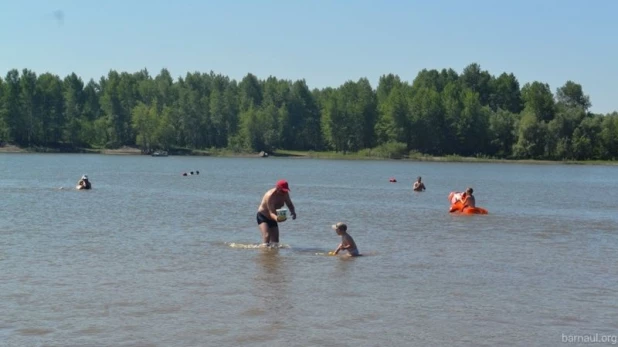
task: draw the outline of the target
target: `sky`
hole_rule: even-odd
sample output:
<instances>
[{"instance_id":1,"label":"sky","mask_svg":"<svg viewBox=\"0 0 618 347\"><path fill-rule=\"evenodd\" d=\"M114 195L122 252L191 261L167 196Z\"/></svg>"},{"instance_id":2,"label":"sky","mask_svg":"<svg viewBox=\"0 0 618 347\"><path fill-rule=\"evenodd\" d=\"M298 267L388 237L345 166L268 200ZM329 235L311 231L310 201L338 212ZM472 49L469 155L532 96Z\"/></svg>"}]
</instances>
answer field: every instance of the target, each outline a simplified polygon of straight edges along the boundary
<instances>
[{"instance_id":1,"label":"sky","mask_svg":"<svg viewBox=\"0 0 618 347\"><path fill-rule=\"evenodd\" d=\"M366 77L375 89L380 76L392 73L411 83L420 70L451 68L460 73L469 64L476 63L496 77L504 72L515 74L521 85L535 81L548 83L553 93L569 80L581 84L592 103L591 112L608 113L618 110L618 0L577 1L573 0L504 1L496 0L385 0L381 1L357 0L173 0L126 1L21 0L0 2L0 76L12 69L29 69L38 73L50 72L63 77L74 72L87 82L91 78L97 81L111 70L135 72L146 68L153 76L166 67L175 79L195 71L221 73L239 81L249 72L264 80L270 76L292 80L304 79L311 88L337 87L348 81Z\"/></svg>"}]
</instances>

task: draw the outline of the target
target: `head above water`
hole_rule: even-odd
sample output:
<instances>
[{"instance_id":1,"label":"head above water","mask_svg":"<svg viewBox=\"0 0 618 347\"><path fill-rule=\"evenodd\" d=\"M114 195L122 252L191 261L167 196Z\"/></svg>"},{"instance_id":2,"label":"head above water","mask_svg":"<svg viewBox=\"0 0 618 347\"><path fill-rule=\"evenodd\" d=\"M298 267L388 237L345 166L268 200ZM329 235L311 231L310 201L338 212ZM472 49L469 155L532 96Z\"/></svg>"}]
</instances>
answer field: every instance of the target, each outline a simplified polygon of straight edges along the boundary
<instances>
[{"instance_id":1,"label":"head above water","mask_svg":"<svg viewBox=\"0 0 618 347\"><path fill-rule=\"evenodd\" d=\"M473 195L473 189L469 187L466 189L466 193L471 195L472 193Z\"/></svg>"},{"instance_id":2,"label":"head above water","mask_svg":"<svg viewBox=\"0 0 618 347\"><path fill-rule=\"evenodd\" d=\"M276 184L276 189L279 191L284 192L286 193L290 191L290 189L287 181L282 179L283 180L279 180Z\"/></svg>"},{"instance_id":3,"label":"head above water","mask_svg":"<svg viewBox=\"0 0 618 347\"><path fill-rule=\"evenodd\" d=\"M85 174L80 178L83 180L88 180L87 174L86 176Z\"/></svg>"},{"instance_id":4,"label":"head above water","mask_svg":"<svg viewBox=\"0 0 618 347\"><path fill-rule=\"evenodd\" d=\"M421 180L421 176L418 176L417 179L418 182L422 181Z\"/></svg>"},{"instance_id":5,"label":"head above water","mask_svg":"<svg viewBox=\"0 0 618 347\"><path fill-rule=\"evenodd\" d=\"M332 229L336 230L337 231L347 231L347 226L346 224L342 222L335 223L337 224L332 225Z\"/></svg>"}]
</instances>

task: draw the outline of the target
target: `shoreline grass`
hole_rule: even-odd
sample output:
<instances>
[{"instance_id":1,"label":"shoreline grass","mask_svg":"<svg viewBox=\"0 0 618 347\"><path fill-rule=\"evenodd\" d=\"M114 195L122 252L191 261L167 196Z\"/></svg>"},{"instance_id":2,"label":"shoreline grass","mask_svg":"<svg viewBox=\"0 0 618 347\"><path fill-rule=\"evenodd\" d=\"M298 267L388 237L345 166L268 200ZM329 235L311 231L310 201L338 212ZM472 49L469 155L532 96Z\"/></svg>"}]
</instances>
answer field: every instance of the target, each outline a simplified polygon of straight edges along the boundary
<instances>
[{"instance_id":1,"label":"shoreline grass","mask_svg":"<svg viewBox=\"0 0 618 347\"><path fill-rule=\"evenodd\" d=\"M583 161L571 160L549 160L527 159L509 159L481 157L465 157L456 155L434 156L417 153L407 156L393 158L377 155L369 155L357 152L352 153L330 152L297 151L289 150L278 150L272 155L276 157L291 157L302 158L325 159L350 160L395 160L408 161L431 162L447 162L452 163L456 162L471 163L502 163L525 164L556 164L579 165L618 165L618 161L592 160Z\"/></svg>"},{"instance_id":2,"label":"shoreline grass","mask_svg":"<svg viewBox=\"0 0 618 347\"><path fill-rule=\"evenodd\" d=\"M392 160L426 162L471 163L495 163L518 164L545 164L586 165L618 165L618 161L608 160L549 160L527 159L511 159L480 157L466 157L455 155L433 156L416 152L412 152L407 155L395 155L383 152L368 150L364 150L357 152L311 151L281 150L276 150L267 157L282 158L315 159L350 160ZM117 149L95 148L60 148L34 147L24 148L12 145L0 146L0 153L72 153L118 155L144 155L139 148L126 146ZM175 148L168 151L169 155L186 156L240 157L260 157L260 153L217 148L201 150L196 150L184 148Z\"/></svg>"}]
</instances>

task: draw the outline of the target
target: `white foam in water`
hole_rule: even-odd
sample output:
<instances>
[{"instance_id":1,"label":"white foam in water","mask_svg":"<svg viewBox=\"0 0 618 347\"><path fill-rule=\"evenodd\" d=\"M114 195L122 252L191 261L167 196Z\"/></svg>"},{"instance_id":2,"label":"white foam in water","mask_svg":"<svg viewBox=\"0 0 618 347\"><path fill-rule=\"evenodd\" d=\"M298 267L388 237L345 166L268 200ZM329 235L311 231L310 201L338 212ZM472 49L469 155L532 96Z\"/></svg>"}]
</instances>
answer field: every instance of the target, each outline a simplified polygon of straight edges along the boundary
<instances>
[{"instance_id":1,"label":"white foam in water","mask_svg":"<svg viewBox=\"0 0 618 347\"><path fill-rule=\"evenodd\" d=\"M231 242L233 243L228 243L229 246L233 248L242 248L249 249L256 248L260 248L262 247L261 244L249 244L235 243Z\"/></svg>"},{"instance_id":2,"label":"white foam in water","mask_svg":"<svg viewBox=\"0 0 618 347\"><path fill-rule=\"evenodd\" d=\"M255 244L248 244L229 242L231 243L227 243L227 245L233 248L248 249L270 248L290 248L290 246L285 244L275 244L265 245L261 243Z\"/></svg>"}]
</instances>

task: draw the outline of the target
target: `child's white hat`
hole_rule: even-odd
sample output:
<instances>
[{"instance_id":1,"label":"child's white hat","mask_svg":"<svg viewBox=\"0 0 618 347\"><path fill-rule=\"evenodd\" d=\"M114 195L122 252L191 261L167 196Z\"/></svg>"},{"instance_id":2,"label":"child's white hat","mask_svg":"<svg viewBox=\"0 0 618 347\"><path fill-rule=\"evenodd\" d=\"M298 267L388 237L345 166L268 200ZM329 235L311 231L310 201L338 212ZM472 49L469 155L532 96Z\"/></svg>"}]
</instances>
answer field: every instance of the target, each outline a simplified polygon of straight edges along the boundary
<instances>
[{"instance_id":1,"label":"child's white hat","mask_svg":"<svg viewBox=\"0 0 618 347\"><path fill-rule=\"evenodd\" d=\"M346 224L342 222L335 223L337 224L332 225L332 227L334 230L341 229L345 231L347 231L347 226Z\"/></svg>"}]
</instances>

